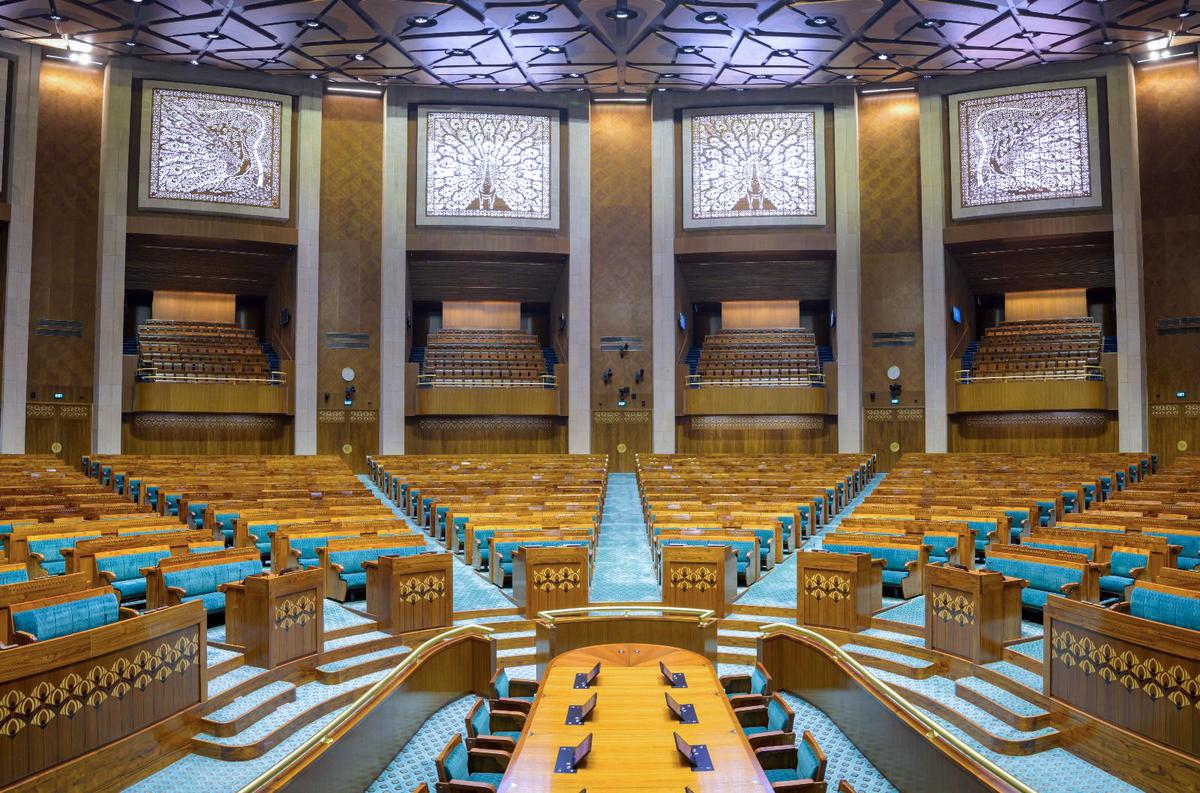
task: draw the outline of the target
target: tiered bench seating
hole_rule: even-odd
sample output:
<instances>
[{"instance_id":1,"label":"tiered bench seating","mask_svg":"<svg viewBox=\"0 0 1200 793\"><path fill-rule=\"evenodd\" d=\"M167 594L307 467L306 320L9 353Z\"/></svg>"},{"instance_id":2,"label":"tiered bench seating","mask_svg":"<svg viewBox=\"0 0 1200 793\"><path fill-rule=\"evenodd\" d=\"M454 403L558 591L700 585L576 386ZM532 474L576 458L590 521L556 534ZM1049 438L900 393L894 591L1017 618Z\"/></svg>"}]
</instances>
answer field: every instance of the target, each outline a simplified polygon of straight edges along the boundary
<instances>
[{"instance_id":1,"label":"tiered bench seating","mask_svg":"<svg viewBox=\"0 0 1200 793\"><path fill-rule=\"evenodd\" d=\"M328 540L325 544L315 549L317 566L325 572L325 588L326 596L342 602L346 601L349 590L365 590L367 581L366 564L377 561L381 556L409 556L426 552L425 545L419 536L411 533L405 536L382 537L378 536L366 536Z\"/></svg>"},{"instance_id":2,"label":"tiered bench seating","mask_svg":"<svg viewBox=\"0 0 1200 793\"><path fill-rule=\"evenodd\" d=\"M691 387L738 386L778 387L782 386L809 387L824 385L814 334L804 328L757 328L753 329L723 329L704 338L696 374L689 379Z\"/></svg>"},{"instance_id":3,"label":"tiered bench seating","mask_svg":"<svg viewBox=\"0 0 1200 793\"><path fill-rule=\"evenodd\" d=\"M159 559L155 567L144 568L143 572L146 578L147 609L152 609L196 601L201 602L208 613L223 613L225 606L225 595L221 588L223 584L240 582L248 576L264 573L264 568L256 549L229 549L223 551Z\"/></svg>"},{"instance_id":4,"label":"tiered bench seating","mask_svg":"<svg viewBox=\"0 0 1200 793\"><path fill-rule=\"evenodd\" d=\"M14 645L23 645L46 641L115 623L119 620L137 616L137 611L120 607L117 595L111 587L98 587L80 591L47 596L9 605L7 609L8 620L7 635Z\"/></svg>"},{"instance_id":5,"label":"tiered bench seating","mask_svg":"<svg viewBox=\"0 0 1200 793\"><path fill-rule=\"evenodd\" d=\"M138 380L145 382L170 383L206 383L284 385L283 372L271 371L267 355L254 331L234 324L151 319L138 327Z\"/></svg>"},{"instance_id":6,"label":"tiered bench seating","mask_svg":"<svg viewBox=\"0 0 1200 793\"><path fill-rule=\"evenodd\" d=\"M863 533L858 534L839 531L825 536L822 546L824 550L836 553L867 553L875 560L883 560L882 581L883 586L897 588L903 598L911 598L922 593L924 567L929 561L930 546L924 544L922 538L908 535L899 536Z\"/></svg>"},{"instance_id":7,"label":"tiered bench seating","mask_svg":"<svg viewBox=\"0 0 1200 793\"><path fill-rule=\"evenodd\" d=\"M1005 322L987 330L980 342L972 370L968 374L964 382L983 382L997 380L1067 380L1104 379L1099 366L1103 343L1100 324L1090 317L1067 318Z\"/></svg>"},{"instance_id":8,"label":"tiered bench seating","mask_svg":"<svg viewBox=\"0 0 1200 793\"><path fill-rule=\"evenodd\" d=\"M553 387L554 376L548 372L543 351L535 336L518 330L486 329L442 329L429 335L418 381L422 387Z\"/></svg>"},{"instance_id":9,"label":"tiered bench seating","mask_svg":"<svg viewBox=\"0 0 1200 793\"><path fill-rule=\"evenodd\" d=\"M1027 582L1021 593L1022 605L1029 609L1041 611L1050 597L1063 597L1074 600L1094 603L1099 601L1099 566L1077 553L995 544L988 547L984 568Z\"/></svg>"}]
</instances>

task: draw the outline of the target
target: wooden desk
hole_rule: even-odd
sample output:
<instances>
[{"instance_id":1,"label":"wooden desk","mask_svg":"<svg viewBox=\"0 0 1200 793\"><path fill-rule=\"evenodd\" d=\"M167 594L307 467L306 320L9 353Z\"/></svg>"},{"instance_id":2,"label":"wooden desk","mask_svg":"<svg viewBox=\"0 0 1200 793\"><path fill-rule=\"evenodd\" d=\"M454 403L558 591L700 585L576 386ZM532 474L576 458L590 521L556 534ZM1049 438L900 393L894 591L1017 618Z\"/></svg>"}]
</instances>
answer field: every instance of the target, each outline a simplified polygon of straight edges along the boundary
<instances>
[{"instance_id":1,"label":"wooden desk","mask_svg":"<svg viewBox=\"0 0 1200 793\"><path fill-rule=\"evenodd\" d=\"M244 647L247 664L269 669L292 660L321 652L324 640L323 622L324 574L318 567L307 570L280 574L265 574L248 577L241 582L222 585L226 596L226 642Z\"/></svg>"},{"instance_id":2,"label":"wooden desk","mask_svg":"<svg viewBox=\"0 0 1200 793\"><path fill-rule=\"evenodd\" d=\"M724 618L729 604L737 597L737 580L736 557L731 547L726 545L712 546L664 545L661 556L661 576L664 605L691 608L712 609L718 618ZM759 564L756 557L750 563Z\"/></svg>"},{"instance_id":3,"label":"wooden desk","mask_svg":"<svg viewBox=\"0 0 1200 793\"><path fill-rule=\"evenodd\" d=\"M364 562L363 567L366 572L366 590L367 612L379 621L379 630L395 635L416 631L450 626L453 620L453 581L452 554L422 554L410 556L381 556L375 561Z\"/></svg>"},{"instance_id":4,"label":"wooden desk","mask_svg":"<svg viewBox=\"0 0 1200 793\"><path fill-rule=\"evenodd\" d=\"M771 791L770 787L719 683L715 669L704 657L684 650L648 644L613 644L583 648L562 654L551 661L520 740L499 789L499 793L578 791L585 788L590 793L682 793L686 785L697 793ZM575 774L553 774L558 747L577 744L590 732L594 737L590 755ZM714 771L694 772L676 752L672 732L677 732L689 743L707 745L713 761ZM694 705L700 723L686 726L677 722L667 708L663 694L669 690L677 701ZM581 727L564 725L568 705L584 703L594 692L598 694L597 705L589 720ZM590 691L573 690L574 674L590 670L599 661L604 666L596 683ZM660 676L659 662L687 676L688 688L672 690Z\"/></svg>"},{"instance_id":5,"label":"wooden desk","mask_svg":"<svg viewBox=\"0 0 1200 793\"><path fill-rule=\"evenodd\" d=\"M874 560L866 553L845 554L819 551L801 551L796 554L798 588L797 601L798 608L797 621L801 625L856 631L869 627L872 614L882 608L882 560Z\"/></svg>"},{"instance_id":6,"label":"wooden desk","mask_svg":"<svg viewBox=\"0 0 1200 793\"><path fill-rule=\"evenodd\" d=\"M1021 635L1021 590L1023 582L994 571L966 570L939 565L928 565L925 569L924 589L925 603L925 631L926 647L962 657L979 664L1002 660L1004 643L1019 639Z\"/></svg>"},{"instance_id":7,"label":"wooden desk","mask_svg":"<svg viewBox=\"0 0 1200 793\"><path fill-rule=\"evenodd\" d=\"M535 618L540 611L588 606L590 580L589 549L584 546L520 546L513 555L512 580L512 591L518 606L522 607L527 618Z\"/></svg>"}]
</instances>

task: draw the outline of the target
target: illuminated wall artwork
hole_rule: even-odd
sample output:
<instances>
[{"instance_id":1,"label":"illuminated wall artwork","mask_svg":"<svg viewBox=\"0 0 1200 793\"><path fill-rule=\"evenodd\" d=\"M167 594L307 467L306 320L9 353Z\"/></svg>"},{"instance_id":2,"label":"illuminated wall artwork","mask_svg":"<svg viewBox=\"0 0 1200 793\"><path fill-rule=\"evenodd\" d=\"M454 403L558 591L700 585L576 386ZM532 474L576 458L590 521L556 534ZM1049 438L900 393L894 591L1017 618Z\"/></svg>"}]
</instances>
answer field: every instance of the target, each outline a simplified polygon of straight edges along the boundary
<instances>
[{"instance_id":1,"label":"illuminated wall artwork","mask_svg":"<svg viewBox=\"0 0 1200 793\"><path fill-rule=\"evenodd\" d=\"M1097 207L1103 203L1099 171L1099 143L1095 81L1081 80L949 96L953 188L954 192L953 217L962 218L1023 212L1057 211Z\"/></svg>"},{"instance_id":2,"label":"illuminated wall artwork","mask_svg":"<svg viewBox=\"0 0 1200 793\"><path fill-rule=\"evenodd\" d=\"M782 107L684 111L683 117L683 228L700 228L775 225L825 225L824 109L819 106Z\"/></svg>"},{"instance_id":3,"label":"illuminated wall artwork","mask_svg":"<svg viewBox=\"0 0 1200 793\"><path fill-rule=\"evenodd\" d=\"M495 226L544 229L559 228L559 111L493 107L422 107L418 109L417 225Z\"/></svg>"},{"instance_id":4,"label":"illuminated wall artwork","mask_svg":"<svg viewBox=\"0 0 1200 793\"><path fill-rule=\"evenodd\" d=\"M254 216L278 219L288 218L291 120L291 96L181 84L146 82L143 87L139 208Z\"/></svg>"}]
</instances>

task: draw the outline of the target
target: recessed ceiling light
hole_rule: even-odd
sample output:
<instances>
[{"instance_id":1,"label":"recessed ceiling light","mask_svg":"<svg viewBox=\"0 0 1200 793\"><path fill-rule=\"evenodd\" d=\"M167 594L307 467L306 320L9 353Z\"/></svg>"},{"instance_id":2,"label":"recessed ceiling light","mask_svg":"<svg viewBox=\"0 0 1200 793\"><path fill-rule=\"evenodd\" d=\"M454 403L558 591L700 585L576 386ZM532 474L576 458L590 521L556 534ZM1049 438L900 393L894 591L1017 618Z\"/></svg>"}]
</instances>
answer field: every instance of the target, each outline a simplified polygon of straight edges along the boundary
<instances>
[{"instance_id":1,"label":"recessed ceiling light","mask_svg":"<svg viewBox=\"0 0 1200 793\"><path fill-rule=\"evenodd\" d=\"M353 60L361 62L365 60L365 55L361 53L357 53L352 56Z\"/></svg>"},{"instance_id":2,"label":"recessed ceiling light","mask_svg":"<svg viewBox=\"0 0 1200 793\"><path fill-rule=\"evenodd\" d=\"M423 15L417 15L408 18L407 22L410 27L428 28L435 26L437 22L436 18Z\"/></svg>"},{"instance_id":3,"label":"recessed ceiling light","mask_svg":"<svg viewBox=\"0 0 1200 793\"><path fill-rule=\"evenodd\" d=\"M743 92L747 89L740 87L738 87L734 89L736 92Z\"/></svg>"},{"instance_id":4,"label":"recessed ceiling light","mask_svg":"<svg viewBox=\"0 0 1200 793\"><path fill-rule=\"evenodd\" d=\"M659 92L663 92L667 91L667 87L659 87L655 90Z\"/></svg>"},{"instance_id":5,"label":"recessed ceiling light","mask_svg":"<svg viewBox=\"0 0 1200 793\"><path fill-rule=\"evenodd\" d=\"M969 57L964 57L964 62L970 64L974 64L977 62L976 59Z\"/></svg>"},{"instance_id":6,"label":"recessed ceiling light","mask_svg":"<svg viewBox=\"0 0 1200 793\"><path fill-rule=\"evenodd\" d=\"M518 22L529 24L537 24L547 21L548 17L546 13L539 11L527 11L518 14L516 18Z\"/></svg>"},{"instance_id":7,"label":"recessed ceiling light","mask_svg":"<svg viewBox=\"0 0 1200 793\"><path fill-rule=\"evenodd\" d=\"M665 73L660 76L665 79L676 79L680 76L676 73Z\"/></svg>"},{"instance_id":8,"label":"recessed ceiling light","mask_svg":"<svg viewBox=\"0 0 1200 793\"><path fill-rule=\"evenodd\" d=\"M1106 39L1101 43L1105 46L1112 46L1114 43L1114 41L1110 39Z\"/></svg>"},{"instance_id":9,"label":"recessed ceiling light","mask_svg":"<svg viewBox=\"0 0 1200 793\"><path fill-rule=\"evenodd\" d=\"M885 53L880 53L875 56L876 60L884 61L889 60L891 56Z\"/></svg>"},{"instance_id":10,"label":"recessed ceiling light","mask_svg":"<svg viewBox=\"0 0 1200 793\"><path fill-rule=\"evenodd\" d=\"M851 80L855 79L855 75L853 74L846 74L843 79Z\"/></svg>"},{"instance_id":11,"label":"recessed ceiling light","mask_svg":"<svg viewBox=\"0 0 1200 793\"><path fill-rule=\"evenodd\" d=\"M619 21L625 21L630 20L636 17L637 13L635 10L627 8L618 8L614 9L611 9L605 13L606 17L612 20Z\"/></svg>"},{"instance_id":12,"label":"recessed ceiling light","mask_svg":"<svg viewBox=\"0 0 1200 793\"><path fill-rule=\"evenodd\" d=\"M1179 18L1187 18L1193 15L1193 11L1187 8L1186 7L1175 15Z\"/></svg>"},{"instance_id":13,"label":"recessed ceiling light","mask_svg":"<svg viewBox=\"0 0 1200 793\"><path fill-rule=\"evenodd\" d=\"M190 59L190 64L194 66L198 66L199 64L199 60L197 59Z\"/></svg>"},{"instance_id":14,"label":"recessed ceiling light","mask_svg":"<svg viewBox=\"0 0 1200 793\"><path fill-rule=\"evenodd\" d=\"M581 87L579 88L574 89L575 92L583 92L587 89Z\"/></svg>"},{"instance_id":15,"label":"recessed ceiling light","mask_svg":"<svg viewBox=\"0 0 1200 793\"><path fill-rule=\"evenodd\" d=\"M796 51L792 49L778 49L772 51L771 56L774 57L793 57L796 55Z\"/></svg>"},{"instance_id":16,"label":"recessed ceiling light","mask_svg":"<svg viewBox=\"0 0 1200 793\"><path fill-rule=\"evenodd\" d=\"M924 29L939 29L945 25L945 21L940 19L923 19L917 26Z\"/></svg>"},{"instance_id":17,"label":"recessed ceiling light","mask_svg":"<svg viewBox=\"0 0 1200 793\"><path fill-rule=\"evenodd\" d=\"M546 45L541 48L541 51L546 54L561 54L565 52L565 47L561 45Z\"/></svg>"},{"instance_id":18,"label":"recessed ceiling light","mask_svg":"<svg viewBox=\"0 0 1200 793\"><path fill-rule=\"evenodd\" d=\"M1038 34L1034 32L1030 31L1022 31L1016 36L1027 39L1031 39L1035 38Z\"/></svg>"},{"instance_id":19,"label":"recessed ceiling light","mask_svg":"<svg viewBox=\"0 0 1200 793\"><path fill-rule=\"evenodd\" d=\"M765 80L770 80L774 79L774 74L756 74L754 75L750 75L748 79Z\"/></svg>"},{"instance_id":20,"label":"recessed ceiling light","mask_svg":"<svg viewBox=\"0 0 1200 793\"><path fill-rule=\"evenodd\" d=\"M445 55L452 57L464 57L470 55L469 50L462 48L453 48L445 50Z\"/></svg>"},{"instance_id":21,"label":"recessed ceiling light","mask_svg":"<svg viewBox=\"0 0 1200 793\"><path fill-rule=\"evenodd\" d=\"M507 92L509 89L505 87L500 87L496 89L499 92Z\"/></svg>"},{"instance_id":22,"label":"recessed ceiling light","mask_svg":"<svg viewBox=\"0 0 1200 793\"><path fill-rule=\"evenodd\" d=\"M812 27L828 27L833 25L835 21L832 17L822 15L807 17L805 24Z\"/></svg>"},{"instance_id":23,"label":"recessed ceiling light","mask_svg":"<svg viewBox=\"0 0 1200 793\"><path fill-rule=\"evenodd\" d=\"M57 13L52 13L48 15L48 20L56 22L63 21L64 17Z\"/></svg>"},{"instance_id":24,"label":"recessed ceiling light","mask_svg":"<svg viewBox=\"0 0 1200 793\"><path fill-rule=\"evenodd\" d=\"M685 55L696 55L702 53L702 48L694 45L685 45L677 48L677 53Z\"/></svg>"},{"instance_id":25,"label":"recessed ceiling light","mask_svg":"<svg viewBox=\"0 0 1200 793\"><path fill-rule=\"evenodd\" d=\"M314 80L318 79L318 75L314 73L309 75L309 78Z\"/></svg>"},{"instance_id":26,"label":"recessed ceiling light","mask_svg":"<svg viewBox=\"0 0 1200 793\"><path fill-rule=\"evenodd\" d=\"M719 24L726 21L726 17L725 15L715 11L704 11L696 15L695 20L703 24Z\"/></svg>"},{"instance_id":27,"label":"recessed ceiling light","mask_svg":"<svg viewBox=\"0 0 1200 793\"><path fill-rule=\"evenodd\" d=\"M216 30L205 33L205 37L210 40L216 40L223 39L225 35Z\"/></svg>"},{"instance_id":28,"label":"recessed ceiling light","mask_svg":"<svg viewBox=\"0 0 1200 793\"><path fill-rule=\"evenodd\" d=\"M923 79L932 79L933 75L928 74L924 74L920 76Z\"/></svg>"},{"instance_id":29,"label":"recessed ceiling light","mask_svg":"<svg viewBox=\"0 0 1200 793\"><path fill-rule=\"evenodd\" d=\"M571 72L564 76L573 79L578 79L582 77L582 74L577 72Z\"/></svg>"},{"instance_id":30,"label":"recessed ceiling light","mask_svg":"<svg viewBox=\"0 0 1200 793\"><path fill-rule=\"evenodd\" d=\"M130 40L125 42L125 46L129 47L133 47L137 46L137 42L132 40Z\"/></svg>"},{"instance_id":31,"label":"recessed ceiling light","mask_svg":"<svg viewBox=\"0 0 1200 793\"><path fill-rule=\"evenodd\" d=\"M323 24L320 20L316 19L312 19L306 20L303 24L306 28L313 29L317 29L322 28Z\"/></svg>"}]
</instances>

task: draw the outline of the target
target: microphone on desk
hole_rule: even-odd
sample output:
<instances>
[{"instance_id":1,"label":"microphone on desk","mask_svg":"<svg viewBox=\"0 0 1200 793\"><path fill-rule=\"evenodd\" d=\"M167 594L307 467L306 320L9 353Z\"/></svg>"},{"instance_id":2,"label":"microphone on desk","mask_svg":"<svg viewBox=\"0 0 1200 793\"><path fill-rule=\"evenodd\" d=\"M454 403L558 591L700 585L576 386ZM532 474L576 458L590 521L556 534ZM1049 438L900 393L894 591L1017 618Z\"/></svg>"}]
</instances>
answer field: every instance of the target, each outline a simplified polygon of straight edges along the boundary
<instances>
[{"instance_id":1,"label":"microphone on desk","mask_svg":"<svg viewBox=\"0 0 1200 793\"><path fill-rule=\"evenodd\" d=\"M598 694L594 694L582 705L569 705L565 725L574 726L582 725L594 709L597 702Z\"/></svg>"},{"instance_id":2,"label":"microphone on desk","mask_svg":"<svg viewBox=\"0 0 1200 793\"><path fill-rule=\"evenodd\" d=\"M676 750L696 772L713 771L713 764L707 746L703 744L689 745L677 732L673 732Z\"/></svg>"},{"instance_id":3,"label":"microphone on desk","mask_svg":"<svg viewBox=\"0 0 1200 793\"><path fill-rule=\"evenodd\" d=\"M692 724L699 723L693 704L682 704L673 699L669 693L664 692L666 703L668 707L677 719L684 724Z\"/></svg>"}]
</instances>

